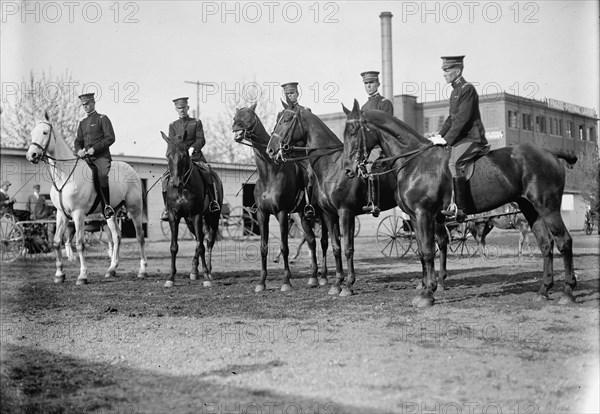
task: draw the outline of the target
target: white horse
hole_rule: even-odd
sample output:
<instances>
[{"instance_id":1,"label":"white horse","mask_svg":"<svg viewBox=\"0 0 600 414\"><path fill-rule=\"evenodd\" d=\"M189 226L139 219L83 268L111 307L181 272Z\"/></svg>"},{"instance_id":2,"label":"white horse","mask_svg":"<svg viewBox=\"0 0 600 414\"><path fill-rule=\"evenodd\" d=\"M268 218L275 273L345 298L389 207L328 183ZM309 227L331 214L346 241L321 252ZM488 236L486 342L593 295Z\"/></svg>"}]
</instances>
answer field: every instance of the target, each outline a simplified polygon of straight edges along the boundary
<instances>
[{"instance_id":1,"label":"white horse","mask_svg":"<svg viewBox=\"0 0 600 414\"><path fill-rule=\"evenodd\" d=\"M87 284L88 270L84 256L84 219L86 215L100 211L100 204L92 211L97 195L93 182L92 170L84 160L74 156L73 151L52 126L46 112L44 121L38 121L31 133L31 144L26 155L27 160L34 164L43 161L47 163L53 185L50 194L52 202L57 209L56 228L53 245L56 255L56 271L54 279L55 283L65 282L60 244L70 216L74 222L76 247L80 260L80 273L77 279L76 285ZM138 277L145 278L147 261L145 251L142 224L143 205L141 181L134 169L128 164L116 161L112 163L109 175L110 197L111 205L116 211L118 206L124 205L133 222L140 251L140 266ZM115 276L119 260L119 252L121 235L114 216L106 221L110 230L109 245L111 263L105 275L106 278Z\"/></svg>"}]
</instances>

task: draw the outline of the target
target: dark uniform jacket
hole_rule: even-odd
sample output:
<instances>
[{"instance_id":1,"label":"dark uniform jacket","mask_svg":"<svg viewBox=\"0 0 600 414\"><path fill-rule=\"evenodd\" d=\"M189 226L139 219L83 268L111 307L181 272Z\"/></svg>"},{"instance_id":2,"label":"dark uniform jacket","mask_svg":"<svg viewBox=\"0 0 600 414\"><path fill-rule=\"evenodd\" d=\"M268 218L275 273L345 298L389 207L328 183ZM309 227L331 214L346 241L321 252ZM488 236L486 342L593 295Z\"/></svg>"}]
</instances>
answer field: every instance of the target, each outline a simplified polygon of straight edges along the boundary
<instances>
[{"instance_id":1,"label":"dark uniform jacket","mask_svg":"<svg viewBox=\"0 0 600 414\"><path fill-rule=\"evenodd\" d=\"M74 143L75 151L82 149L94 148L94 154L91 158L106 158L111 160L111 155L108 147L115 142L115 136L113 128L109 119L106 115L98 114L95 110L79 123L76 139Z\"/></svg>"},{"instance_id":2,"label":"dark uniform jacket","mask_svg":"<svg viewBox=\"0 0 600 414\"><path fill-rule=\"evenodd\" d=\"M444 123L439 133L447 142L451 146L464 142L475 142L483 145L487 144L484 127L482 123L479 108L479 98L474 86L466 81L462 76L452 83L453 89L450 98L450 105L449 116Z\"/></svg>"},{"instance_id":3,"label":"dark uniform jacket","mask_svg":"<svg viewBox=\"0 0 600 414\"><path fill-rule=\"evenodd\" d=\"M48 217L48 208L46 204L45 196L40 195L36 198L35 194L29 195L28 204L28 209L30 213L31 220L43 219Z\"/></svg>"},{"instance_id":4,"label":"dark uniform jacket","mask_svg":"<svg viewBox=\"0 0 600 414\"><path fill-rule=\"evenodd\" d=\"M188 149L192 147L194 148L194 152L192 155L192 162L207 162L202 152L202 149L205 144L205 139L202 122L201 121L190 117L176 120L169 125L169 138L173 138L177 136L183 136L185 130L187 133L185 144L187 145Z\"/></svg>"},{"instance_id":5,"label":"dark uniform jacket","mask_svg":"<svg viewBox=\"0 0 600 414\"><path fill-rule=\"evenodd\" d=\"M0 191L0 212L1 214L12 213L13 211L13 203L9 203L10 199L10 198L7 194L2 191Z\"/></svg>"},{"instance_id":6,"label":"dark uniform jacket","mask_svg":"<svg viewBox=\"0 0 600 414\"><path fill-rule=\"evenodd\" d=\"M370 96L367 102L362 106L361 110L381 110L393 116L393 105L391 101L385 98L378 93Z\"/></svg>"}]
</instances>

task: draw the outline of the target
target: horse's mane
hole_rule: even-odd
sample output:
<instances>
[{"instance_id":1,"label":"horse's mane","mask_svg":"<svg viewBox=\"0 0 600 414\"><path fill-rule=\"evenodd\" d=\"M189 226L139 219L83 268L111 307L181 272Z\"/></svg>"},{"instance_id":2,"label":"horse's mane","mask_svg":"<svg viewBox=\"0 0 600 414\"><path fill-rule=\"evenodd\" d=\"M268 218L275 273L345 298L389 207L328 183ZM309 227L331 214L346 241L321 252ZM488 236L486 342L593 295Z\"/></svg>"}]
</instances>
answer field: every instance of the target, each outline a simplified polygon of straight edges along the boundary
<instances>
[{"instance_id":1,"label":"horse's mane","mask_svg":"<svg viewBox=\"0 0 600 414\"><path fill-rule=\"evenodd\" d=\"M176 136L176 137L169 139L169 146L170 146L175 150L179 152L187 152L187 146L184 141L183 141L181 136Z\"/></svg>"},{"instance_id":2,"label":"horse's mane","mask_svg":"<svg viewBox=\"0 0 600 414\"><path fill-rule=\"evenodd\" d=\"M420 134L412 127L401 120L381 110L364 110L363 114L367 121L377 121L375 123L380 127L393 136L398 136L402 133L410 136L407 138L412 138L422 143L426 143L429 141Z\"/></svg>"},{"instance_id":3,"label":"horse's mane","mask_svg":"<svg viewBox=\"0 0 600 414\"><path fill-rule=\"evenodd\" d=\"M338 144L342 145L342 142L335 134L319 117L314 114L309 110L305 108L299 108L303 115L304 116L308 116L322 129L326 132L328 139L333 141Z\"/></svg>"}]
</instances>

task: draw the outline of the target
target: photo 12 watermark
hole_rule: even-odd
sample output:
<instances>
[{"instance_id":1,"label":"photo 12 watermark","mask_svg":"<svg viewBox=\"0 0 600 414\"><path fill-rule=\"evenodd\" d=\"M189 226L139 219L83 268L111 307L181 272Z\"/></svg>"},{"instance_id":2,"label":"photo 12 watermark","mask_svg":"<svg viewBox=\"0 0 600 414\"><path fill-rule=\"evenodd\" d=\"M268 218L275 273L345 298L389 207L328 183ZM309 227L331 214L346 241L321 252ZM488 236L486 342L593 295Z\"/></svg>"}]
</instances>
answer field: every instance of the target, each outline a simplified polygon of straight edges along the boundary
<instances>
[{"instance_id":1,"label":"photo 12 watermark","mask_svg":"<svg viewBox=\"0 0 600 414\"><path fill-rule=\"evenodd\" d=\"M232 1L228 2L202 1L201 19L202 23L218 22L223 23L286 23L293 24L301 22L306 22L330 24L339 23L340 15L340 8L337 2L291 2L267 1L263 2L247 1Z\"/></svg>"},{"instance_id":2,"label":"photo 12 watermark","mask_svg":"<svg viewBox=\"0 0 600 414\"><path fill-rule=\"evenodd\" d=\"M540 22L540 6L538 2L525 2L515 1L511 2L479 1L465 1L461 2L451 1L401 1L400 6L400 19L402 23L421 23L425 24L438 23L464 24L483 23L496 24L504 21L515 23L535 24Z\"/></svg>"},{"instance_id":3,"label":"photo 12 watermark","mask_svg":"<svg viewBox=\"0 0 600 414\"><path fill-rule=\"evenodd\" d=\"M138 2L128 1L124 2L112 1L61 1L1 1L0 6L1 19L2 24L21 23L48 23L52 24L63 23L84 23L95 24L103 22L130 24L136 24L140 22L140 7Z\"/></svg>"}]
</instances>

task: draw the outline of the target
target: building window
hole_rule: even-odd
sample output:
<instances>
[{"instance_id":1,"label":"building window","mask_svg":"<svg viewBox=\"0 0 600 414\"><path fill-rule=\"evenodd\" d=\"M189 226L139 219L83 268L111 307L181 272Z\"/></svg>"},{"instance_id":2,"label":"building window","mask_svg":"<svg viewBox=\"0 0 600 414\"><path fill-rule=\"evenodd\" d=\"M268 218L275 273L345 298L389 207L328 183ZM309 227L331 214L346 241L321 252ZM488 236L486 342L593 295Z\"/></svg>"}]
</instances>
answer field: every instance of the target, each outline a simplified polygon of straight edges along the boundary
<instances>
[{"instance_id":1,"label":"building window","mask_svg":"<svg viewBox=\"0 0 600 414\"><path fill-rule=\"evenodd\" d=\"M579 139L583 140L584 141L586 140L585 131L585 129L583 125L579 125Z\"/></svg>"},{"instance_id":2,"label":"building window","mask_svg":"<svg viewBox=\"0 0 600 414\"><path fill-rule=\"evenodd\" d=\"M549 124L550 134L553 135L555 134L555 130L554 126L555 120L554 118L549 118Z\"/></svg>"},{"instance_id":3,"label":"building window","mask_svg":"<svg viewBox=\"0 0 600 414\"><path fill-rule=\"evenodd\" d=\"M544 116L536 116L536 132L545 133L546 133L546 120Z\"/></svg>"},{"instance_id":4,"label":"building window","mask_svg":"<svg viewBox=\"0 0 600 414\"><path fill-rule=\"evenodd\" d=\"M509 127L512 128L518 129L519 128L518 121L518 112L512 111L509 110L508 113Z\"/></svg>"},{"instance_id":5,"label":"building window","mask_svg":"<svg viewBox=\"0 0 600 414\"><path fill-rule=\"evenodd\" d=\"M522 114L522 129L526 130L533 131L533 127L532 118L531 114Z\"/></svg>"},{"instance_id":6,"label":"building window","mask_svg":"<svg viewBox=\"0 0 600 414\"><path fill-rule=\"evenodd\" d=\"M562 120L558 120L558 126L557 135L562 136L563 134L563 127Z\"/></svg>"},{"instance_id":7,"label":"building window","mask_svg":"<svg viewBox=\"0 0 600 414\"><path fill-rule=\"evenodd\" d=\"M589 127L588 134L588 140L594 142L597 140L596 137L596 131L594 127Z\"/></svg>"},{"instance_id":8,"label":"building window","mask_svg":"<svg viewBox=\"0 0 600 414\"><path fill-rule=\"evenodd\" d=\"M439 115L441 116L438 116L437 130L440 131L445 121L446 117L444 115Z\"/></svg>"},{"instance_id":9,"label":"building window","mask_svg":"<svg viewBox=\"0 0 600 414\"><path fill-rule=\"evenodd\" d=\"M567 137L569 138L573 138L573 125L572 121L566 121L566 129Z\"/></svg>"},{"instance_id":10,"label":"building window","mask_svg":"<svg viewBox=\"0 0 600 414\"><path fill-rule=\"evenodd\" d=\"M424 130L426 134L430 132L431 132L430 127L430 117L425 117L424 120Z\"/></svg>"}]
</instances>

